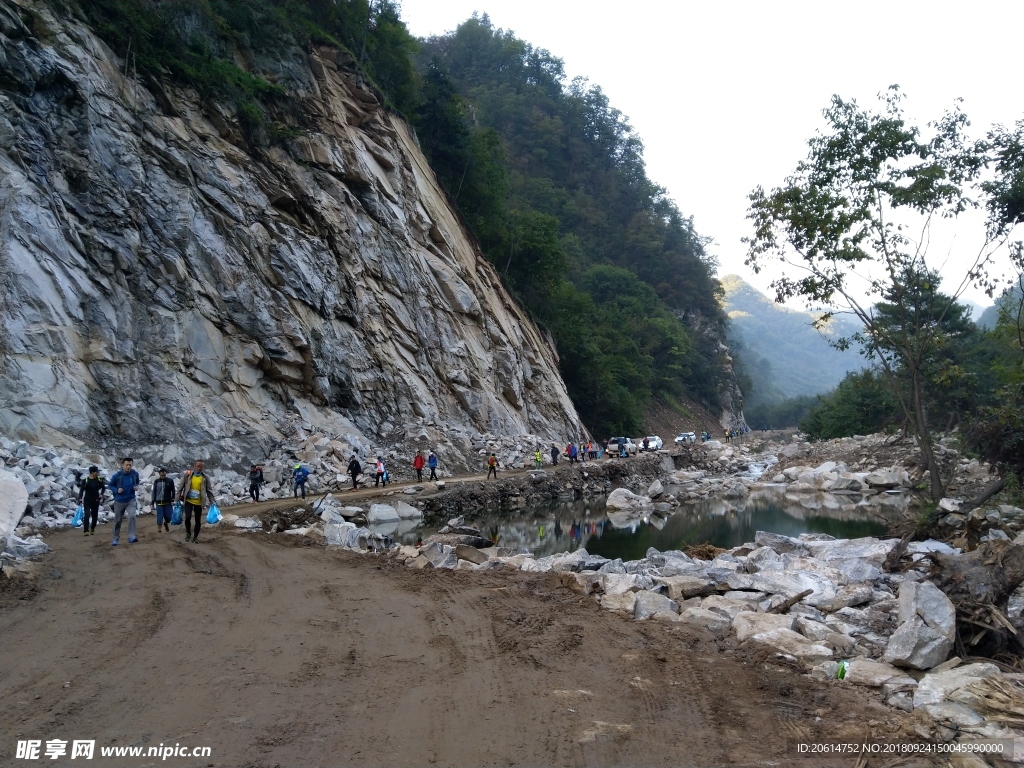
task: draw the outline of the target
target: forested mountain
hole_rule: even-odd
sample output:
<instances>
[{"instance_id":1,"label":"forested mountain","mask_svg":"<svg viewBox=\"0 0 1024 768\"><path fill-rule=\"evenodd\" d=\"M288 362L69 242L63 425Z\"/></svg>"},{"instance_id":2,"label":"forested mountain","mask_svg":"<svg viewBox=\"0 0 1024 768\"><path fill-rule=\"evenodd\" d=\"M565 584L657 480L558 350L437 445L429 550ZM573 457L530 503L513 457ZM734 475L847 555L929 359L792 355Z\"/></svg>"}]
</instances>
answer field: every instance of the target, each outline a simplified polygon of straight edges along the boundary
<instances>
[{"instance_id":1,"label":"forested mountain","mask_svg":"<svg viewBox=\"0 0 1024 768\"><path fill-rule=\"evenodd\" d=\"M422 144L441 180L479 239L482 247L535 318L552 333L561 357L563 377L584 420L600 433L638 430L644 409L657 396L687 395L715 407L729 373L719 349L726 321L719 305L720 287L713 274L715 266L693 224L646 175L640 139L599 88L579 78L567 83L561 60L493 26L486 16L473 16L452 33L423 42L415 62L421 81L421 100L413 117Z\"/></svg>"},{"instance_id":2,"label":"forested mountain","mask_svg":"<svg viewBox=\"0 0 1024 768\"><path fill-rule=\"evenodd\" d=\"M865 367L865 359L854 349L841 351L829 345L829 340L852 336L858 328L846 318L833 318L823 333L813 328L814 314L781 307L735 274L722 278L725 309L730 319L729 338L741 363L743 372L750 380L749 392L745 392L748 405L774 402L803 395L818 395L833 389L849 371L855 371Z\"/></svg>"}]
</instances>

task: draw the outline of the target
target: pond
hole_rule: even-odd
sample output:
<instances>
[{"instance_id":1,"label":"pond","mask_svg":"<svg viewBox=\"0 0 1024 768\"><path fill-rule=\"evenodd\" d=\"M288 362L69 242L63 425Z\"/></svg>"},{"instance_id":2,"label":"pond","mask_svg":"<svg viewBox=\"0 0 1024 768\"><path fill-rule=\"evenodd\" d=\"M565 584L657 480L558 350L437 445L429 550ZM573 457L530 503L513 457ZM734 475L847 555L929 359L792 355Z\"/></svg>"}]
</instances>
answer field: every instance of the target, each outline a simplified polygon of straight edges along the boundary
<instances>
[{"instance_id":1,"label":"pond","mask_svg":"<svg viewBox=\"0 0 1024 768\"><path fill-rule=\"evenodd\" d=\"M612 559L634 560L644 557L649 546L664 552L706 542L725 549L753 541L756 531L761 530L793 536L806 532L825 533L840 539L887 535L889 524L901 519L910 499L904 495L879 495L787 494L782 487L753 491L749 498L736 500L711 499L678 507L674 513L627 517L605 508L604 497L552 504L525 509L486 511L476 516L466 515L466 523L480 529L486 537L496 538L501 546L519 550L524 547L539 557L584 546L588 552ZM405 532L392 532L397 541L410 544L437 531L438 526L427 525Z\"/></svg>"}]
</instances>

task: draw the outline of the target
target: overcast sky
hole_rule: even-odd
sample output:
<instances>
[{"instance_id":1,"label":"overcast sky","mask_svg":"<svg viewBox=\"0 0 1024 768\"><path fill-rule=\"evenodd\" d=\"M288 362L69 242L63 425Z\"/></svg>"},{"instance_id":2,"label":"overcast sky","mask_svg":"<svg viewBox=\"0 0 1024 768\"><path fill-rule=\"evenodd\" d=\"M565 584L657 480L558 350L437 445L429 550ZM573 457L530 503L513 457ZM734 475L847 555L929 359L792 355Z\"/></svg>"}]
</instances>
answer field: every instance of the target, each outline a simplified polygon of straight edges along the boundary
<instances>
[{"instance_id":1,"label":"overcast sky","mask_svg":"<svg viewBox=\"0 0 1024 768\"><path fill-rule=\"evenodd\" d=\"M715 240L711 249L720 261L720 274L737 273L766 291L768 279L754 276L744 265L747 195L758 184L768 188L780 183L806 153L806 142L822 124L821 111L834 93L872 105L876 94L896 82L904 89L908 115L922 123L938 116L960 96L979 136L994 122L1010 125L1024 116L1024 86L1021 81L1024 28L1024 3L1006 1L944 4L915 0L911 2L671 2L647 0L608 4L570 0L402 0L403 16L413 34L421 37L452 30L475 11L489 14L494 26L514 30L520 38L563 59L569 77L581 75L603 88L613 105L626 115L645 143L648 176L666 188L685 215L693 215L697 231ZM963 226L944 247L949 283L970 246L972 226ZM981 292L969 292L966 297L989 304Z\"/></svg>"}]
</instances>

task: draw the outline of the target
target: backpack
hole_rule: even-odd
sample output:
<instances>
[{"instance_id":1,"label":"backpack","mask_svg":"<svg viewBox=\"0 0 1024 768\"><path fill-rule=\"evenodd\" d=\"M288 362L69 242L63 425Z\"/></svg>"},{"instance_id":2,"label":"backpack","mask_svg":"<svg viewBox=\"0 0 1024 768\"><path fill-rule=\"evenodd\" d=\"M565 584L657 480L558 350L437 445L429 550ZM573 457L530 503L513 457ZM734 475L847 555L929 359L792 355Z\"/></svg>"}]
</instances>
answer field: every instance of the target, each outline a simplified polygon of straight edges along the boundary
<instances>
[{"instance_id":1,"label":"backpack","mask_svg":"<svg viewBox=\"0 0 1024 768\"><path fill-rule=\"evenodd\" d=\"M497 461L496 457L492 455L488 459L488 466L491 467L496 467L497 465Z\"/></svg>"}]
</instances>

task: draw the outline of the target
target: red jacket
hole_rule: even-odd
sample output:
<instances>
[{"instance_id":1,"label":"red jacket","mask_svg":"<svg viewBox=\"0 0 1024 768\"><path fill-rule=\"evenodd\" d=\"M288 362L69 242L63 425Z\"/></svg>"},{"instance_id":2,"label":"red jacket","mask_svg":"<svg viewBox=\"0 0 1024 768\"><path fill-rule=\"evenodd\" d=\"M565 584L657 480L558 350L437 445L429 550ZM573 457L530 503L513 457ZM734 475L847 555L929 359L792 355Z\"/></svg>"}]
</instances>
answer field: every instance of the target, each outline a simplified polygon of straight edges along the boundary
<instances>
[{"instance_id":1,"label":"red jacket","mask_svg":"<svg viewBox=\"0 0 1024 768\"><path fill-rule=\"evenodd\" d=\"M424 468L425 464L425 458L421 455L416 455L413 461L413 468L418 470Z\"/></svg>"}]
</instances>

